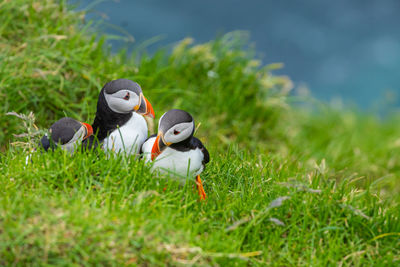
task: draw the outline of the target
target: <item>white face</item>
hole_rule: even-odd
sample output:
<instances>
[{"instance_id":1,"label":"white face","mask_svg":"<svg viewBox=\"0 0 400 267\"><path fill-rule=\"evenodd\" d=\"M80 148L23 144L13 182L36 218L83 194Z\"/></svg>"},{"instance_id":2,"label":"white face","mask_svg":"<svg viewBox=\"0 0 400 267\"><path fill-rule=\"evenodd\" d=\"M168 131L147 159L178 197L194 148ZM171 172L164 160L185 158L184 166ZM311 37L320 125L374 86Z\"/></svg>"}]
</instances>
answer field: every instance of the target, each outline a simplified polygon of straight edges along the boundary
<instances>
[{"instance_id":1,"label":"white face","mask_svg":"<svg viewBox=\"0 0 400 267\"><path fill-rule=\"evenodd\" d=\"M165 133L164 134L164 140L167 144L174 143L178 143L188 138L192 134L194 127L194 123L192 122L184 122L186 123L181 123L177 124L172 127Z\"/></svg>"},{"instance_id":2,"label":"white face","mask_svg":"<svg viewBox=\"0 0 400 267\"><path fill-rule=\"evenodd\" d=\"M67 143L61 146L62 149L68 151L72 153L82 142L82 141L86 134L86 131L84 126L82 126L74 135L71 140Z\"/></svg>"},{"instance_id":3,"label":"white face","mask_svg":"<svg viewBox=\"0 0 400 267\"><path fill-rule=\"evenodd\" d=\"M129 90L119 90L119 91L112 94L107 94L105 91L104 94L105 98L108 105L111 109L113 111L119 113L129 113L133 111L136 106L139 107L140 105L140 97L135 93Z\"/></svg>"}]
</instances>

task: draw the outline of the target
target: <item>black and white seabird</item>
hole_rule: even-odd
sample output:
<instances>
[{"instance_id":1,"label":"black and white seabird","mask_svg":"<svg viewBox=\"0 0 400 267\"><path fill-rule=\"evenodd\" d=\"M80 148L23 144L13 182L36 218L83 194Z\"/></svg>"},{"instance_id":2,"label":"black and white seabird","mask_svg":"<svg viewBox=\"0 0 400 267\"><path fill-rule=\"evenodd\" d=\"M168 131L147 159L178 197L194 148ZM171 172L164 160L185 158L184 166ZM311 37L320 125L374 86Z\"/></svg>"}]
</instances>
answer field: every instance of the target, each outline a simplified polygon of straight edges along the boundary
<instances>
[{"instance_id":1,"label":"black and white seabird","mask_svg":"<svg viewBox=\"0 0 400 267\"><path fill-rule=\"evenodd\" d=\"M93 127L94 135L88 139L89 147L95 146L100 143L105 151L124 152L128 155L131 154L137 154L141 146L148 136L148 127L146 121L143 116L154 118L154 111L151 104L143 95L141 87L136 83L127 79L116 79L105 84L100 93L98 99L96 116L92 125Z\"/></svg>"},{"instance_id":2,"label":"black and white seabird","mask_svg":"<svg viewBox=\"0 0 400 267\"><path fill-rule=\"evenodd\" d=\"M46 152L50 149L54 150L57 146L72 153L73 153L76 148L80 146L81 142L93 134L93 130L91 125L86 123L80 122L74 119L67 117L65 117L52 124L49 130L49 134L45 134L40 141L40 145Z\"/></svg>"},{"instance_id":3,"label":"black and white seabird","mask_svg":"<svg viewBox=\"0 0 400 267\"><path fill-rule=\"evenodd\" d=\"M151 137L143 144L142 149L146 161L153 161L152 168L164 172L175 174L182 176L196 176L196 182L199 193L201 199L205 199L206 195L200 177L200 173L204 170L205 166L209 161L209 153L200 140L194 137L195 123L193 117L187 112L176 108L165 113L159 120L158 134Z\"/></svg>"}]
</instances>

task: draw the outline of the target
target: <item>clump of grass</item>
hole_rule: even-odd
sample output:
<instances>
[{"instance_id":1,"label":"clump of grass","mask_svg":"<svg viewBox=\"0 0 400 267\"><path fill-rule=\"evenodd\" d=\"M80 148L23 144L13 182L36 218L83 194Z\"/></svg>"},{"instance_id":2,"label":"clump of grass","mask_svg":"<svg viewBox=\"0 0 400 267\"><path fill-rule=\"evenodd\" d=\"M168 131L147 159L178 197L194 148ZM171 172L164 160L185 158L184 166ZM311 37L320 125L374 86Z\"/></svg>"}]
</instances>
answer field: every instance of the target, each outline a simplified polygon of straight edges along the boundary
<instances>
[{"instance_id":1,"label":"clump of grass","mask_svg":"<svg viewBox=\"0 0 400 267\"><path fill-rule=\"evenodd\" d=\"M22 120L22 127L25 131L22 133L18 134L14 134L12 135L16 138L22 138L25 140L21 141L15 141L11 143L11 145L18 146L23 148L23 151L32 151L36 149L37 148L38 140L45 132L46 131L41 130L36 126L35 121L36 120L35 116L32 111L27 115L23 114L19 114L15 112L9 112L5 115L14 116Z\"/></svg>"},{"instance_id":2,"label":"clump of grass","mask_svg":"<svg viewBox=\"0 0 400 267\"><path fill-rule=\"evenodd\" d=\"M374 183L383 193L397 197L400 190L399 180L400 174L400 160L399 156L400 142L400 128L398 123L400 119L399 114L394 114L384 119L380 118L376 115L361 113L349 110L337 110L327 105L321 105L310 113L299 109L294 111L293 120L288 120L285 126L287 134L287 143L291 153L296 154L299 160L306 162L311 166L317 161L325 159L329 176L336 179L342 179L342 177L351 176L357 177L356 185L361 186L365 184Z\"/></svg>"},{"instance_id":3,"label":"clump of grass","mask_svg":"<svg viewBox=\"0 0 400 267\"><path fill-rule=\"evenodd\" d=\"M75 264L81 262L92 264L148 264L157 265L187 263L211 265L239 264L324 265L342 262L346 264L389 264L398 261L398 239L396 235L400 229L397 206L389 203L380 197L371 186L361 189L354 188L350 177L339 182L328 179L326 169L321 162L311 169L294 160L273 155L256 158L251 154L235 149L230 149L227 153L215 157L203 176L208 197L206 204L199 202L193 183L187 183L183 188L179 181L154 177L143 162L116 157L111 160L103 153L76 154L72 156L61 150L43 154L37 153L32 156L32 163L25 166L24 153L15 151L1 157L1 173L0 188L4 193L0 200L0 226L2 230L0 252L2 263L12 262L40 264ZM211 147L212 154L217 152Z\"/></svg>"},{"instance_id":4,"label":"clump of grass","mask_svg":"<svg viewBox=\"0 0 400 267\"><path fill-rule=\"evenodd\" d=\"M143 60L139 66L138 80L154 89L150 91L151 97L157 101L157 106L163 110L173 107L183 108L191 112L197 120L201 121L203 134L211 142L221 145L240 144L252 149L256 148L253 141L258 140L258 146L263 146L267 141L276 140L274 133L278 120L285 117L285 112L287 108L286 97L292 86L289 78L271 75L270 70L278 67L273 65L260 68L260 61L253 58L253 54L244 49L247 38L242 32L229 33L217 40L198 45L191 45L193 40L188 38L179 43L173 50L166 63L159 67L160 58L156 57L149 60Z\"/></svg>"},{"instance_id":5,"label":"clump of grass","mask_svg":"<svg viewBox=\"0 0 400 267\"><path fill-rule=\"evenodd\" d=\"M154 176L143 162L118 156L110 158L100 151L96 153L78 152L73 155L58 149L50 153L32 153L31 162L26 165L26 150L6 144L16 140L12 135L28 129L27 141L31 147L38 135L31 115L27 115L24 126L19 118L0 116L2 151L0 159L0 265L171 265L305 265L310 266L341 265L397 265L400 260L400 229L398 183L400 166L397 159L400 131L399 116L384 120L351 111L336 111L325 106L310 113L286 104L291 83L287 78L270 75L276 65L262 67L235 32L209 43L193 45L191 39L185 39L169 54L161 51L152 56L134 54L129 58L123 51L115 55L110 54L105 43L107 37L99 37L82 23L84 14L69 10L65 2L13 0L0 2L0 95L4 103L0 108L2 114L14 110L18 114L36 113L38 129L47 129L55 120L67 115L86 122L93 119L97 95L104 82L122 77L138 80L159 116L169 108L183 108L192 113L201 126L196 134L202 138L211 154L211 160L202 176L208 199L206 203L199 202L193 183L182 184L177 180Z\"/></svg>"}]
</instances>

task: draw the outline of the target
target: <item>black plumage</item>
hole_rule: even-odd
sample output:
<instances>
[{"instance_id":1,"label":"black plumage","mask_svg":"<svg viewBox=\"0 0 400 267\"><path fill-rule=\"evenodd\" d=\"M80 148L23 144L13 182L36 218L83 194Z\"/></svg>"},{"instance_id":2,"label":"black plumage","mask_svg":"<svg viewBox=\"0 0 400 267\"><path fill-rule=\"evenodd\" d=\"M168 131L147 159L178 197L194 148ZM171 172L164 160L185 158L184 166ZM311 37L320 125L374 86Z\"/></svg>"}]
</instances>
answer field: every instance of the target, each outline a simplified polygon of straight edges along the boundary
<instances>
[{"instance_id":1,"label":"black plumage","mask_svg":"<svg viewBox=\"0 0 400 267\"><path fill-rule=\"evenodd\" d=\"M139 84L127 79L118 79L109 82L105 84L99 94L99 98L98 98L96 115L94 121L92 125L93 129L93 135L83 142L83 146L87 148L94 148L98 146L107 136L119 127L123 125L130 120L132 116L132 112L126 113L118 113L112 110L107 103L104 93L111 94L115 93L122 89L129 90L133 92L138 95L142 94L142 90Z\"/></svg>"},{"instance_id":2,"label":"black plumage","mask_svg":"<svg viewBox=\"0 0 400 267\"><path fill-rule=\"evenodd\" d=\"M63 145L69 142L73 137L78 130L82 127L81 123L73 119L68 117L64 117L56 122L49 128L49 132L50 138L45 134L40 141L39 145L47 151L50 148L54 150L56 144Z\"/></svg>"},{"instance_id":3,"label":"black plumage","mask_svg":"<svg viewBox=\"0 0 400 267\"><path fill-rule=\"evenodd\" d=\"M104 93L106 86L104 86L99 95L97 106L96 116L92 125L94 135L89 138L93 141L96 136L99 141L104 140L110 133L117 129L117 127L125 124L132 117L132 113L118 113L113 111L108 105L105 98Z\"/></svg>"}]
</instances>

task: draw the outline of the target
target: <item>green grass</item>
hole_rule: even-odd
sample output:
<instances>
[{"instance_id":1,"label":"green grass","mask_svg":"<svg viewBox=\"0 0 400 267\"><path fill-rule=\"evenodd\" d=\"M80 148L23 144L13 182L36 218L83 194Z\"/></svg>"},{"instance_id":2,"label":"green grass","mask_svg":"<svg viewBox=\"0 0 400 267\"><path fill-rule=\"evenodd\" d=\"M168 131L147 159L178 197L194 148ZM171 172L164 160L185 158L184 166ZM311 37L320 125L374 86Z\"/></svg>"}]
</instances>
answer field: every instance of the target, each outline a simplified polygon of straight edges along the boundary
<instances>
[{"instance_id":1,"label":"green grass","mask_svg":"<svg viewBox=\"0 0 400 267\"><path fill-rule=\"evenodd\" d=\"M186 38L169 53L161 50L151 57L135 50L129 58L123 50L115 55L111 54L105 43L107 37L98 37L89 24L82 23L83 14L70 11L64 2L14 0L0 2L0 114L12 111L27 114L33 110L40 129L45 129L58 118L67 115L89 122L93 120L98 93L104 83L112 79L123 77L138 81L155 109L157 118L169 108L183 108L192 113L200 126L196 133L210 150L211 160L202 176L208 197L206 204L199 202L192 180L184 184L177 180L154 176L143 162L116 156L108 158L101 152L70 155L61 151L43 154L35 153L30 164L25 165L26 147L10 144L19 141L32 145L37 139L32 125L24 126L19 117L0 115L0 142L0 265L115 265L266 265L281 266L296 265L315 266L338 265L400 265L400 253L400 116L394 115L383 120L371 115L349 110L338 111L326 105L306 100L314 108L310 111L287 104L298 100L289 95L290 79L269 73L279 65L261 67L248 48L241 33L231 33L207 44L193 45ZM31 136L19 138L12 136L26 131L31 130Z\"/></svg>"}]
</instances>

